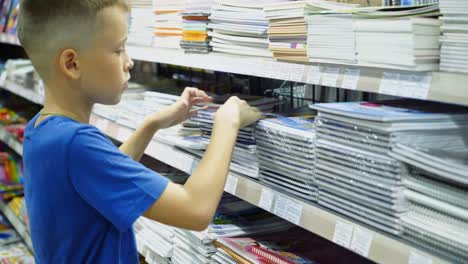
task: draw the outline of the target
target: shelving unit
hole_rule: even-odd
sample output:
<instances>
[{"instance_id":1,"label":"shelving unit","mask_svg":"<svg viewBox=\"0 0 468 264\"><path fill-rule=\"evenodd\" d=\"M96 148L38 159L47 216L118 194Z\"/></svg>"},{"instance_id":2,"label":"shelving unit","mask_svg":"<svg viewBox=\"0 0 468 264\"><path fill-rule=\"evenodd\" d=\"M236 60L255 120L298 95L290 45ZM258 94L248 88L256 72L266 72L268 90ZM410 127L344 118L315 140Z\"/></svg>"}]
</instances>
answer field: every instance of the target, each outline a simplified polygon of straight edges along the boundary
<instances>
[{"instance_id":1,"label":"shelving unit","mask_svg":"<svg viewBox=\"0 0 468 264\"><path fill-rule=\"evenodd\" d=\"M11 209L6 203L0 200L0 210L10 222L14 228L24 241L31 252L33 251L32 242L27 228L23 221L18 218ZM17 140L12 134L7 131L5 126L0 125L0 141L4 142L7 145L12 149L18 154L22 156L23 151L23 147L22 143Z\"/></svg>"},{"instance_id":2,"label":"shelving unit","mask_svg":"<svg viewBox=\"0 0 468 264\"><path fill-rule=\"evenodd\" d=\"M2 211L5 216L13 226L14 228L17 232L22 238L31 252L33 251L32 241L31 240L30 235L24 222L19 219L14 213L9 206L2 201L0 201L0 211Z\"/></svg>"},{"instance_id":3,"label":"shelving unit","mask_svg":"<svg viewBox=\"0 0 468 264\"><path fill-rule=\"evenodd\" d=\"M392 95L410 98L422 99L468 106L468 94L467 89L468 75L442 72L416 72L351 65L317 64L318 63L304 64L278 62L271 59L231 56L227 54L215 53L205 54L185 54L180 50L175 50L131 46L127 48L129 54L133 59L189 67L269 78L310 84L344 88L345 89L382 94Z\"/></svg>"},{"instance_id":4,"label":"shelving unit","mask_svg":"<svg viewBox=\"0 0 468 264\"><path fill-rule=\"evenodd\" d=\"M8 132L4 126L0 125L0 141L4 142L6 144L17 153L17 154L22 155L23 149L22 143L18 141L12 134Z\"/></svg>"},{"instance_id":5,"label":"shelving unit","mask_svg":"<svg viewBox=\"0 0 468 264\"><path fill-rule=\"evenodd\" d=\"M184 54L183 51L130 46L127 50L133 59L240 74L318 85L337 87L352 90L428 100L468 106L468 75L438 72L413 72L352 65L312 64L302 64L279 62L273 60L254 58L244 58L215 53L205 55L195 54ZM301 200L265 186L254 180L230 173L225 187L226 191L244 200L262 208L307 230L323 237L378 263L449 263L409 244L394 236L370 229L364 225L314 204L307 203ZM153 140L144 153L190 175L198 165L201 160L170 145ZM94 114L91 117L91 123L109 136L121 142L127 140L133 132L133 130ZM3 88L21 96L37 104L42 104L43 98L30 89L26 89L10 82L5 82ZM5 204L0 203L0 208L7 216L32 250L31 241L24 225ZM22 152L22 145L13 141L5 130L0 127L0 138L19 153Z\"/></svg>"},{"instance_id":6,"label":"shelving unit","mask_svg":"<svg viewBox=\"0 0 468 264\"><path fill-rule=\"evenodd\" d=\"M19 85L13 82L9 81L6 81L2 84L0 84L0 88L4 89L20 96L34 103L39 104L43 104L44 98L35 91L32 89L26 88Z\"/></svg>"}]
</instances>

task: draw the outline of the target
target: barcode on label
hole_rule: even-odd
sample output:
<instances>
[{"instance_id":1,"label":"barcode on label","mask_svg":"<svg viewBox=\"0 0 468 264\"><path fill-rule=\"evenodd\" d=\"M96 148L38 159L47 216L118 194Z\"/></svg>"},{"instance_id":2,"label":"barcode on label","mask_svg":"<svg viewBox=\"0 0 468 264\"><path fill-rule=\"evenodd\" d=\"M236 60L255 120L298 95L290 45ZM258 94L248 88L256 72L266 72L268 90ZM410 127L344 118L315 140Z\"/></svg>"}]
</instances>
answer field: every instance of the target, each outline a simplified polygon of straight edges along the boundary
<instances>
[{"instance_id":1,"label":"barcode on label","mask_svg":"<svg viewBox=\"0 0 468 264\"><path fill-rule=\"evenodd\" d=\"M275 214L297 225L299 224L302 214L303 206L299 203L288 198L282 195L279 195L276 200L276 202L274 210L274 214Z\"/></svg>"},{"instance_id":2,"label":"barcode on label","mask_svg":"<svg viewBox=\"0 0 468 264\"><path fill-rule=\"evenodd\" d=\"M405 97L421 99L426 99L428 95L432 79L432 76L429 74L406 74L400 73L384 72L381 82L379 90L380 93L398 96Z\"/></svg>"},{"instance_id":3,"label":"barcode on label","mask_svg":"<svg viewBox=\"0 0 468 264\"><path fill-rule=\"evenodd\" d=\"M350 248L353 251L365 257L368 257L372 242L372 234L362 229L358 228L357 227L354 231L352 240Z\"/></svg>"},{"instance_id":4,"label":"barcode on label","mask_svg":"<svg viewBox=\"0 0 468 264\"><path fill-rule=\"evenodd\" d=\"M353 234L353 225L341 221L337 221L336 223L335 230L333 238L333 242L346 248L350 247Z\"/></svg>"},{"instance_id":5,"label":"barcode on label","mask_svg":"<svg viewBox=\"0 0 468 264\"><path fill-rule=\"evenodd\" d=\"M272 210L273 202L275 197L275 193L271 189L263 187L259 203L259 207L260 207L268 211L270 211Z\"/></svg>"},{"instance_id":6,"label":"barcode on label","mask_svg":"<svg viewBox=\"0 0 468 264\"><path fill-rule=\"evenodd\" d=\"M228 175L228 176L225 187L225 191L232 194L235 194L237 189L238 181L238 177L232 176L233 175Z\"/></svg>"},{"instance_id":7,"label":"barcode on label","mask_svg":"<svg viewBox=\"0 0 468 264\"><path fill-rule=\"evenodd\" d=\"M339 72L340 69L335 67L326 67L323 69L322 76L322 85L332 87L336 87L337 85L337 83Z\"/></svg>"},{"instance_id":8,"label":"barcode on label","mask_svg":"<svg viewBox=\"0 0 468 264\"><path fill-rule=\"evenodd\" d=\"M344 77L343 79L342 88L356 90L357 88L360 76L360 70L358 69L345 69Z\"/></svg>"},{"instance_id":9,"label":"barcode on label","mask_svg":"<svg viewBox=\"0 0 468 264\"><path fill-rule=\"evenodd\" d=\"M309 66L309 69L307 73L307 83L314 84L320 84L321 74L321 72L319 66Z\"/></svg>"}]
</instances>

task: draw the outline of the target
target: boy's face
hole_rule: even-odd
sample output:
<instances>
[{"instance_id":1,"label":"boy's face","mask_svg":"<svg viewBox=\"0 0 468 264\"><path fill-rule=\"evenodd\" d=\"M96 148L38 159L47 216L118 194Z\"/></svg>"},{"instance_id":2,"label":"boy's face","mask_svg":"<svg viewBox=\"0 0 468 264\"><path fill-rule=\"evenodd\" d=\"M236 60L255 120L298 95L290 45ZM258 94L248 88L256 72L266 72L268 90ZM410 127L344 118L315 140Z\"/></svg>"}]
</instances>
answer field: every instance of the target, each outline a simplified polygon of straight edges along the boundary
<instances>
[{"instance_id":1,"label":"boy's face","mask_svg":"<svg viewBox=\"0 0 468 264\"><path fill-rule=\"evenodd\" d=\"M128 56L125 49L128 28L127 23L127 13L119 7L108 7L98 13L98 22L96 28L95 43L82 54L81 67L82 74L80 87L82 87L84 93L91 103L110 104L117 104L120 100L123 91L127 88L130 77L129 71L133 66L133 62Z\"/></svg>"}]
</instances>

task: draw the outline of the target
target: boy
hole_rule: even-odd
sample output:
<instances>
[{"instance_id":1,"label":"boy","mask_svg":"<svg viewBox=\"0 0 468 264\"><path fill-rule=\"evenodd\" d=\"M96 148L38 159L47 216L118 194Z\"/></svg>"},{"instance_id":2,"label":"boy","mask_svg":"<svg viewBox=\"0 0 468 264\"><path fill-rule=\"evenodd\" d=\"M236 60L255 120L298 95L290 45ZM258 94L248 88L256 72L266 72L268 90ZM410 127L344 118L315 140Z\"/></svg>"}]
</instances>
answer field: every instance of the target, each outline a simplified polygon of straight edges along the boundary
<instances>
[{"instance_id":1,"label":"boy","mask_svg":"<svg viewBox=\"0 0 468 264\"><path fill-rule=\"evenodd\" d=\"M30 220L31 234L37 263L137 263L138 259L132 225L137 218L142 215L166 224L187 229L202 230L209 224L222 194L238 130L258 120L262 114L237 98L231 98L216 113L212 140L200 165L184 186L176 185L137 162L156 131L180 123L194 114L190 109L194 104L207 102L211 99L203 92L193 88L187 88L177 103L146 119L143 125L118 149L95 127L88 125L91 110L94 103L109 104L118 103L130 77L128 72L134 64L125 52L128 6L125 0L82 0L78 1L48 0L22 0L18 26L19 39L46 85L46 96L44 108L28 125L25 134L24 152L25 174L25 194Z\"/></svg>"}]
</instances>

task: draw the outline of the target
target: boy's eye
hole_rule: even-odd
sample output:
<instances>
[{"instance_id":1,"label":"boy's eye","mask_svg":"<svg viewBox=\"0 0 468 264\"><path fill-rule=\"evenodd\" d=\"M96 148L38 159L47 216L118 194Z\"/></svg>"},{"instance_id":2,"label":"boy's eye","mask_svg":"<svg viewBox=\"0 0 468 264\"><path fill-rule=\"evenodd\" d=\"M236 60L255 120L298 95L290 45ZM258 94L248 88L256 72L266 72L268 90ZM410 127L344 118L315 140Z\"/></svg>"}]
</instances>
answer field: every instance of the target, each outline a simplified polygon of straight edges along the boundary
<instances>
[{"instance_id":1,"label":"boy's eye","mask_svg":"<svg viewBox=\"0 0 468 264\"><path fill-rule=\"evenodd\" d=\"M116 51L116 53L120 55L121 54L124 52L125 52L125 48L122 48Z\"/></svg>"}]
</instances>

